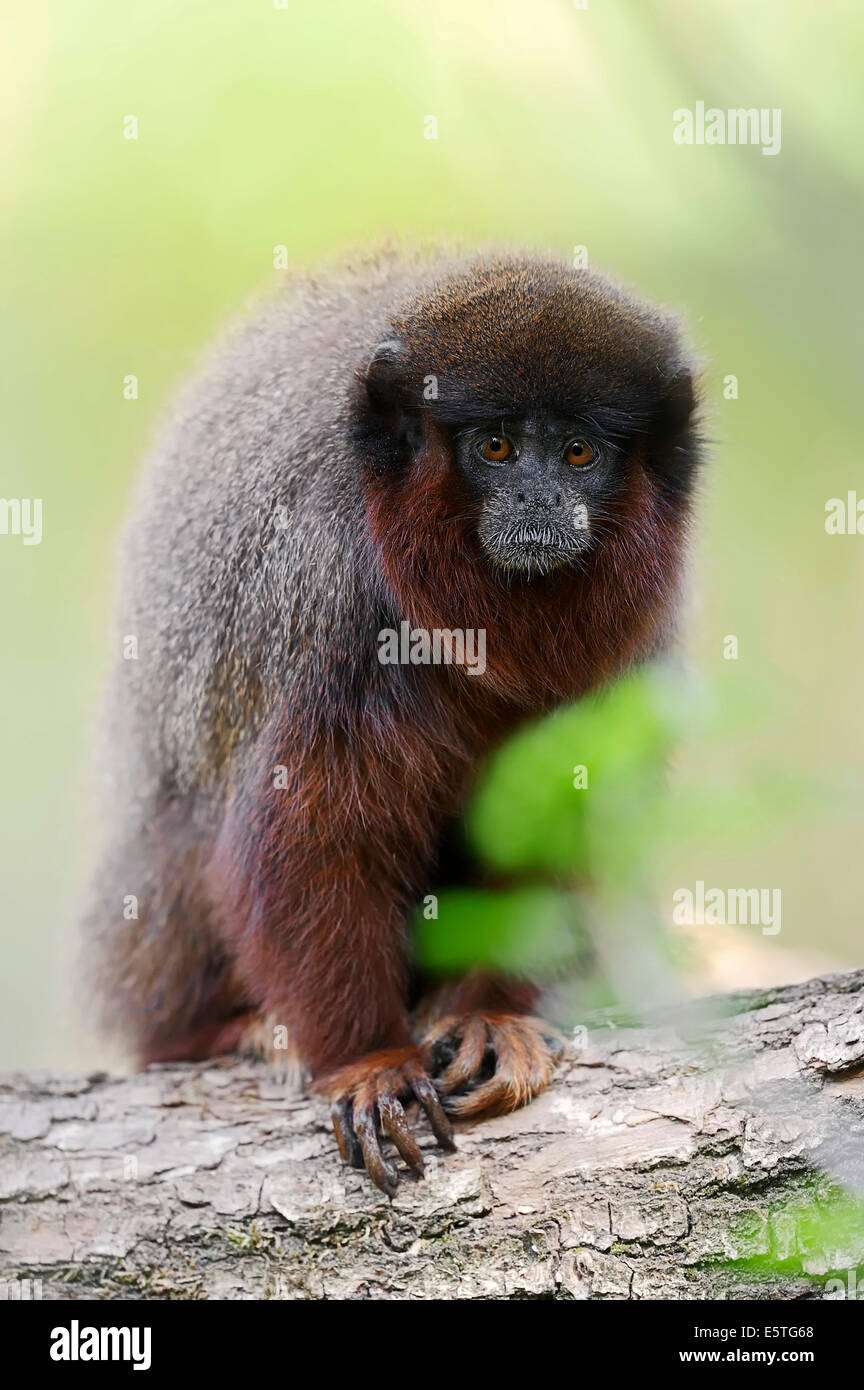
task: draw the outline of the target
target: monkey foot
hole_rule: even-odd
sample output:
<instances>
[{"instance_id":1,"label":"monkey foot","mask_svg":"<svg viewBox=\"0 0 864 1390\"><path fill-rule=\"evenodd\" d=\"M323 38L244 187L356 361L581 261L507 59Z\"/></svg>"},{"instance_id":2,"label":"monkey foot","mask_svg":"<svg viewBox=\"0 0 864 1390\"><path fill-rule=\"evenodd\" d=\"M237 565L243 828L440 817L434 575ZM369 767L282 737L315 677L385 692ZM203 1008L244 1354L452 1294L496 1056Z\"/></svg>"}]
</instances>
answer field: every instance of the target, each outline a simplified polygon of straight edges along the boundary
<instances>
[{"instance_id":1,"label":"monkey foot","mask_svg":"<svg viewBox=\"0 0 864 1390\"><path fill-rule=\"evenodd\" d=\"M293 1074L299 1078L302 1070L300 1059L286 1028L278 1024L276 1020L253 1009L245 1009L226 1019L218 1019L174 1036L169 1044L158 1045L154 1040L144 1045L141 1052L141 1064L204 1060L233 1053L269 1062L279 1076L286 1079Z\"/></svg>"},{"instance_id":2,"label":"monkey foot","mask_svg":"<svg viewBox=\"0 0 864 1390\"><path fill-rule=\"evenodd\" d=\"M388 1196L392 1196L398 1184L397 1169L382 1154L379 1131L389 1137L406 1164L420 1177L424 1172L423 1157L408 1124L403 1103L417 1099L426 1114L438 1143L447 1151L455 1148L451 1125L441 1106L436 1089L424 1068L418 1050L412 1047L391 1049L372 1054L331 1074L319 1088L331 1101L331 1118L343 1163L366 1170L377 1186Z\"/></svg>"},{"instance_id":3,"label":"monkey foot","mask_svg":"<svg viewBox=\"0 0 864 1390\"><path fill-rule=\"evenodd\" d=\"M547 1086L566 1046L564 1041L548 1023L530 1016L475 1012L463 1015L445 1016L432 1026L423 1038L423 1051L431 1058L435 1084L447 1112L458 1117L503 1114L524 1105Z\"/></svg>"}]
</instances>

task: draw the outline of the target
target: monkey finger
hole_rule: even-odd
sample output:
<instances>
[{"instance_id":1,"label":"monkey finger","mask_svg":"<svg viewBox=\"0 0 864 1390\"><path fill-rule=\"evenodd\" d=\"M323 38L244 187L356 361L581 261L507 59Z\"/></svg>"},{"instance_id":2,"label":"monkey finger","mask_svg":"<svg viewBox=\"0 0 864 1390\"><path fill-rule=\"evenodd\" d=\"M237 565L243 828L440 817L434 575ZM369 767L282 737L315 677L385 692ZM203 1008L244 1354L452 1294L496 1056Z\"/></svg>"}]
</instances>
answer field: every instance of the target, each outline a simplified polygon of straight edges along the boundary
<instances>
[{"instance_id":1,"label":"monkey finger","mask_svg":"<svg viewBox=\"0 0 864 1390\"><path fill-rule=\"evenodd\" d=\"M455 1151L456 1147L452 1126L443 1109L435 1086L424 1073L410 1078L411 1089L425 1111L438 1144L447 1151Z\"/></svg>"},{"instance_id":2,"label":"monkey finger","mask_svg":"<svg viewBox=\"0 0 864 1390\"><path fill-rule=\"evenodd\" d=\"M424 1176L425 1168L420 1150L409 1127L402 1104L396 1096L387 1093L379 1097L378 1104L381 1127L391 1140L407 1165L419 1176Z\"/></svg>"},{"instance_id":3,"label":"monkey finger","mask_svg":"<svg viewBox=\"0 0 864 1390\"><path fill-rule=\"evenodd\" d=\"M375 1110L369 1107L358 1108L355 1103L354 1112L354 1127L361 1149L366 1170L372 1180L381 1191L389 1197L393 1196L398 1185L398 1175L396 1169L383 1157L379 1141Z\"/></svg>"},{"instance_id":4,"label":"monkey finger","mask_svg":"<svg viewBox=\"0 0 864 1390\"><path fill-rule=\"evenodd\" d=\"M363 1153L354 1130L352 1114L353 1106L351 1098L343 1097L332 1104L330 1113L334 1131L342 1162L348 1166L362 1169L364 1165Z\"/></svg>"},{"instance_id":5,"label":"monkey finger","mask_svg":"<svg viewBox=\"0 0 864 1390\"><path fill-rule=\"evenodd\" d=\"M466 1019L462 1025L462 1041L455 1056L437 1081L438 1090L446 1095L472 1082L480 1072L489 1043L488 1033L485 1021L480 1017Z\"/></svg>"}]
</instances>

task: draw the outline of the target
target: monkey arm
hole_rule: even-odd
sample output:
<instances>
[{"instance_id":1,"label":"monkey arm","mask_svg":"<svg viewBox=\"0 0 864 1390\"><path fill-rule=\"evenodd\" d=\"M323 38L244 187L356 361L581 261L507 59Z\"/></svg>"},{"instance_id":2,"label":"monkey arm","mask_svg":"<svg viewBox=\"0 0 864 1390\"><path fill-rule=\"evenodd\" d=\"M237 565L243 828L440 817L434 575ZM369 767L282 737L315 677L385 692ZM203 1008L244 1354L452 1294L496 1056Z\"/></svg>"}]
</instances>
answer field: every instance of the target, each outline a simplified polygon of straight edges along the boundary
<instances>
[{"instance_id":1,"label":"monkey arm","mask_svg":"<svg viewBox=\"0 0 864 1390\"><path fill-rule=\"evenodd\" d=\"M396 1170L382 1158L377 1133L379 1122L410 1166L422 1172L422 1157L404 1119L402 1100L415 1097L424 1106L440 1143L452 1146L451 1130L411 1035L406 998L406 924L420 875L428 862L434 831L428 798L417 792L417 777L425 765L395 730L396 742L382 747L381 730L356 730L349 736L300 737L282 713L270 720L247 759L226 810L208 877L212 892L220 898L223 927L250 997L272 1025L285 1025L317 1088L332 1099L336 1135L345 1161L362 1162L385 1193L396 1188Z\"/></svg>"}]
</instances>

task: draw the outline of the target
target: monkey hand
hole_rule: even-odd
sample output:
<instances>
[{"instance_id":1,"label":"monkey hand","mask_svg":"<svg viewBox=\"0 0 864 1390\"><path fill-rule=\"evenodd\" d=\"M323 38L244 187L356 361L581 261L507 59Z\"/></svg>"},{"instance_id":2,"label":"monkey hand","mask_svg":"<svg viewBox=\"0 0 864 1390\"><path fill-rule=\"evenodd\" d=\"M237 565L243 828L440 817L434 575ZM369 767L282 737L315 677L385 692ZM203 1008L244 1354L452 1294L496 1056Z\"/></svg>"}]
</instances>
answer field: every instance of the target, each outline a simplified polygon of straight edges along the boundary
<instances>
[{"instance_id":1,"label":"monkey hand","mask_svg":"<svg viewBox=\"0 0 864 1390\"><path fill-rule=\"evenodd\" d=\"M420 1177L424 1172L423 1157L406 1119L403 1102L418 1101L426 1114L438 1142L446 1151L455 1149L451 1125L443 1110L434 1085L424 1068L419 1051L413 1047L401 1047L373 1053L329 1075L318 1088L331 1101L331 1118L343 1163L366 1170L377 1186L390 1198L398 1185L397 1169L382 1154L379 1131L390 1138L406 1164Z\"/></svg>"},{"instance_id":2,"label":"monkey hand","mask_svg":"<svg viewBox=\"0 0 864 1390\"><path fill-rule=\"evenodd\" d=\"M474 1012L443 1017L430 1028L423 1039L423 1050L429 1061L444 1108L456 1117L502 1114L524 1105L548 1085L556 1065L565 1051L566 1043L550 1025L535 1017L492 1012Z\"/></svg>"}]
</instances>

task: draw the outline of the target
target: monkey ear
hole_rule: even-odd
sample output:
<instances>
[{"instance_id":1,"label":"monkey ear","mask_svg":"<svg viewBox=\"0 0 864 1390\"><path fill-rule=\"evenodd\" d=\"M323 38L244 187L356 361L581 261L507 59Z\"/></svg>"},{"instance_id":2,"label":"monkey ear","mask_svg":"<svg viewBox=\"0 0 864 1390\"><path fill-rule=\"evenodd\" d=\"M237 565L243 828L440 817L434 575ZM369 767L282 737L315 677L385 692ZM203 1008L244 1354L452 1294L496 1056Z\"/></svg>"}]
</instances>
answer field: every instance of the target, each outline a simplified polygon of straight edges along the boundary
<instances>
[{"instance_id":1,"label":"monkey ear","mask_svg":"<svg viewBox=\"0 0 864 1390\"><path fill-rule=\"evenodd\" d=\"M365 436L375 458L372 467L379 471L405 462L411 452L417 454L423 442L423 427L416 408L412 408L405 369L407 354L403 343L396 338L379 343L365 372L360 371L359 380L365 389L367 409L363 413L366 417Z\"/></svg>"},{"instance_id":2,"label":"monkey ear","mask_svg":"<svg viewBox=\"0 0 864 1390\"><path fill-rule=\"evenodd\" d=\"M694 409L696 401L691 369L685 367L680 369L669 381L666 385L658 419L657 432L663 436L676 434L686 426Z\"/></svg>"},{"instance_id":3,"label":"monkey ear","mask_svg":"<svg viewBox=\"0 0 864 1390\"><path fill-rule=\"evenodd\" d=\"M404 388L403 376L405 357L405 349L403 343L397 338L380 343L374 353L365 374L365 384L370 401L374 408L383 411L391 411L400 404Z\"/></svg>"}]
</instances>

